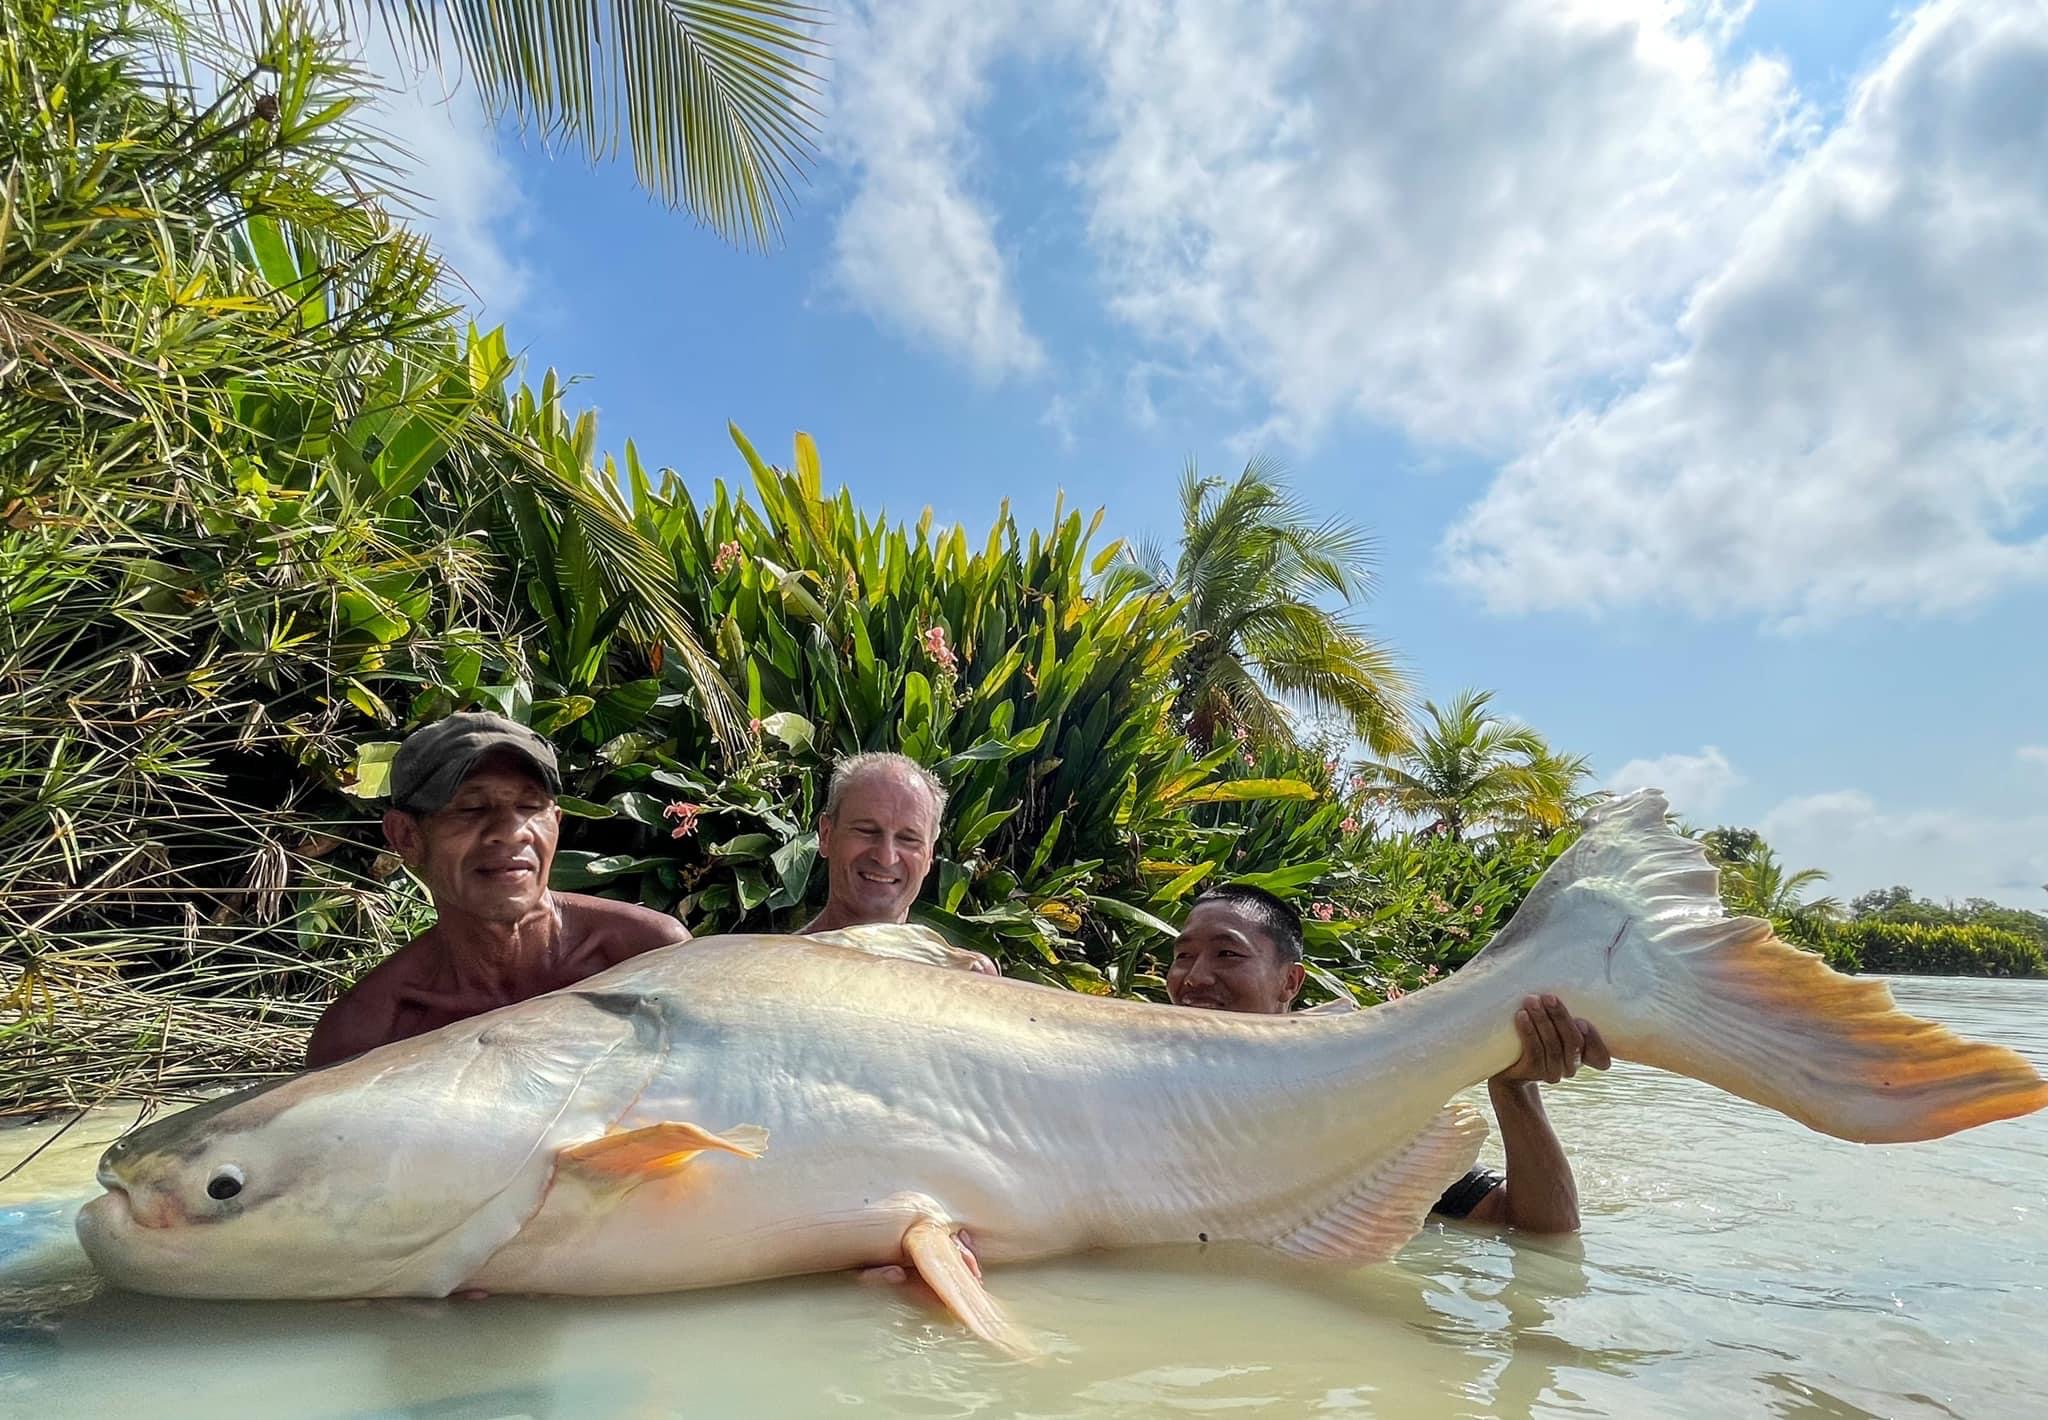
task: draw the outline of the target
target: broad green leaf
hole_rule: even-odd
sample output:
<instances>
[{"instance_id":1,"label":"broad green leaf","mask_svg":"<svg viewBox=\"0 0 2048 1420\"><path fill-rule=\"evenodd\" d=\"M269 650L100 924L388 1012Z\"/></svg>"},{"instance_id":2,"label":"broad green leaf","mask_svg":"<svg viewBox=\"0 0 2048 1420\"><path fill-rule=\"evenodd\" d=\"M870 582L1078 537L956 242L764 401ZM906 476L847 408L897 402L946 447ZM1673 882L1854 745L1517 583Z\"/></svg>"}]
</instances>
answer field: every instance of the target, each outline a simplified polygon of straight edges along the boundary
<instances>
[{"instance_id":1,"label":"broad green leaf","mask_svg":"<svg viewBox=\"0 0 2048 1420\"><path fill-rule=\"evenodd\" d=\"M778 846L778 840L770 834L756 832L739 835L711 847L709 851L712 856L721 859L756 859L766 856Z\"/></svg>"},{"instance_id":2,"label":"broad green leaf","mask_svg":"<svg viewBox=\"0 0 2048 1420\"><path fill-rule=\"evenodd\" d=\"M1142 927L1169 938L1177 936L1179 929L1146 910L1109 896L1090 894L1087 899L1093 908L1105 915Z\"/></svg>"},{"instance_id":3,"label":"broad green leaf","mask_svg":"<svg viewBox=\"0 0 2048 1420\"><path fill-rule=\"evenodd\" d=\"M573 891L607 882L626 873L643 871L668 861L660 858L635 856L627 854L596 855L584 852L560 851L556 855L550 874L550 886L556 890Z\"/></svg>"},{"instance_id":4,"label":"broad green leaf","mask_svg":"<svg viewBox=\"0 0 2048 1420\"><path fill-rule=\"evenodd\" d=\"M611 819L617 816L617 812L611 804L597 802L566 794L557 795L556 802L566 816L590 819Z\"/></svg>"},{"instance_id":5,"label":"broad green leaf","mask_svg":"<svg viewBox=\"0 0 2048 1420\"><path fill-rule=\"evenodd\" d=\"M359 798L371 799L384 797L388 794L391 763L400 748L400 742L373 741L362 744L353 764L349 783L345 785L346 791Z\"/></svg>"},{"instance_id":6,"label":"broad green leaf","mask_svg":"<svg viewBox=\"0 0 2048 1420\"><path fill-rule=\"evenodd\" d=\"M815 728L810 720L793 712L783 711L764 717L761 722L763 731L779 740L791 751L802 752L813 748Z\"/></svg>"}]
</instances>

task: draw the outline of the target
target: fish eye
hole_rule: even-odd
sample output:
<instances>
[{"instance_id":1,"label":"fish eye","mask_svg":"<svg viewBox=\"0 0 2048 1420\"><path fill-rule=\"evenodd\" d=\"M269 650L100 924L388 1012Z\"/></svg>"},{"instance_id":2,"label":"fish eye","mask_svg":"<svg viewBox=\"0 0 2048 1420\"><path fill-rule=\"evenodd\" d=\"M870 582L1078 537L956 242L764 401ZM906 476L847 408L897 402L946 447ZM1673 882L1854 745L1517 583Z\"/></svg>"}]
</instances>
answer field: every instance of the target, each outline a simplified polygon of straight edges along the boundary
<instances>
[{"instance_id":1,"label":"fish eye","mask_svg":"<svg viewBox=\"0 0 2048 1420\"><path fill-rule=\"evenodd\" d=\"M205 1188L208 1196L217 1201L231 1200L238 1195L244 1186L244 1175L240 1168L231 1164L225 1164L216 1169Z\"/></svg>"}]
</instances>

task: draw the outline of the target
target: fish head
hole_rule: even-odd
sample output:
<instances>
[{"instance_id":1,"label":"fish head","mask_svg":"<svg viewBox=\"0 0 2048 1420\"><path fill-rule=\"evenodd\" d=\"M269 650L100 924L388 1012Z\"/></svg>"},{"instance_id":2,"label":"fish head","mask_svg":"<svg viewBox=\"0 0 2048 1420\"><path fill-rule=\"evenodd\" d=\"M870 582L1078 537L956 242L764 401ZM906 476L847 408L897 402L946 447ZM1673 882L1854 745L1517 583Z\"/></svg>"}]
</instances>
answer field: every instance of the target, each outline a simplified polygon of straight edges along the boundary
<instances>
[{"instance_id":1,"label":"fish head","mask_svg":"<svg viewBox=\"0 0 2048 1420\"><path fill-rule=\"evenodd\" d=\"M603 1024L621 1025L603 1011L558 1011L474 1030L467 1023L374 1050L347 1062L209 1102L130 1133L108 1146L97 1170L104 1193L87 1204L77 1220L80 1240L100 1273L119 1287L164 1295L227 1298L443 1295L455 1289L524 1223L548 1191L558 1137L601 1130L604 1113L624 1108L646 1076Z\"/></svg>"}]
</instances>

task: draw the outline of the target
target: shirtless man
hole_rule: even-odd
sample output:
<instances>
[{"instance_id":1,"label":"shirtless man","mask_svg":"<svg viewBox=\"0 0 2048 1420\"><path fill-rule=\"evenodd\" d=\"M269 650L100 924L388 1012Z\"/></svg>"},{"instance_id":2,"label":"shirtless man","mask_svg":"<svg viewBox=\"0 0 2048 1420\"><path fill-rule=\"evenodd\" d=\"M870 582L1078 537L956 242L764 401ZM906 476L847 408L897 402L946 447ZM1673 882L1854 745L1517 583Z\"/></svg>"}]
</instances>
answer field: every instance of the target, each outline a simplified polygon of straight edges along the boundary
<instances>
[{"instance_id":1,"label":"shirtless man","mask_svg":"<svg viewBox=\"0 0 2048 1420\"><path fill-rule=\"evenodd\" d=\"M1443 1195L1433 1212L1535 1232L1562 1233L1579 1230L1578 1198L1569 1162L1544 1112L1537 1084L1570 1078L1583 1065L1606 1070L1612 1055L1594 1026L1573 1017L1556 996L1526 997L1514 1020L1524 1054L1487 1084L1505 1151L1506 1176L1475 1168ZM1175 942L1166 980L1168 996L1177 1005L1277 1015L1290 1011L1305 979L1300 917L1280 899L1255 887L1227 886L1199 896Z\"/></svg>"},{"instance_id":2,"label":"shirtless man","mask_svg":"<svg viewBox=\"0 0 2048 1420\"><path fill-rule=\"evenodd\" d=\"M940 780L915 760L897 753L867 752L841 760L835 766L818 824L819 854L827 866L828 894L824 908L798 931L807 934L861 925L905 923L933 861L947 797ZM991 975L1000 974L996 964L985 955L973 952L971 969Z\"/></svg>"},{"instance_id":3,"label":"shirtless man","mask_svg":"<svg viewBox=\"0 0 2048 1420\"><path fill-rule=\"evenodd\" d=\"M306 1064L314 1068L575 982L641 953L690 939L687 930L672 917L634 904L549 890L547 884L560 833L559 774L553 748L533 730L497 715L463 712L424 727L406 739L391 767L391 804L382 821L388 843L426 884L438 915L434 926L391 955L328 1007L311 1035Z\"/></svg>"}]
</instances>

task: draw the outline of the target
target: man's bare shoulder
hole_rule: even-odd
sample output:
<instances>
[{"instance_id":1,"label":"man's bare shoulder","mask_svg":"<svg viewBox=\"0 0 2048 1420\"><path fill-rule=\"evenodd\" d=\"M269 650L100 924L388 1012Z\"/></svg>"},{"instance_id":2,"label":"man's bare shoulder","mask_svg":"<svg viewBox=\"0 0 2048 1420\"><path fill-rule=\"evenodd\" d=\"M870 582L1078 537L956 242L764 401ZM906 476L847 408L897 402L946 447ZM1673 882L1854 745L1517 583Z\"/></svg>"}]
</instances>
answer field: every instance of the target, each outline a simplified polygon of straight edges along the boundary
<instances>
[{"instance_id":1,"label":"man's bare shoulder","mask_svg":"<svg viewBox=\"0 0 2048 1420\"><path fill-rule=\"evenodd\" d=\"M429 972L432 949L426 934L399 948L356 981L326 1008L309 1039L308 1064L315 1067L356 1054L389 1040L402 993L419 984Z\"/></svg>"},{"instance_id":2,"label":"man's bare shoulder","mask_svg":"<svg viewBox=\"0 0 2048 1420\"><path fill-rule=\"evenodd\" d=\"M689 932L676 917L633 903L573 893L557 893L553 895L561 914L565 933L575 944L578 957L594 952L608 962L616 963L650 950L691 940Z\"/></svg>"}]
</instances>

